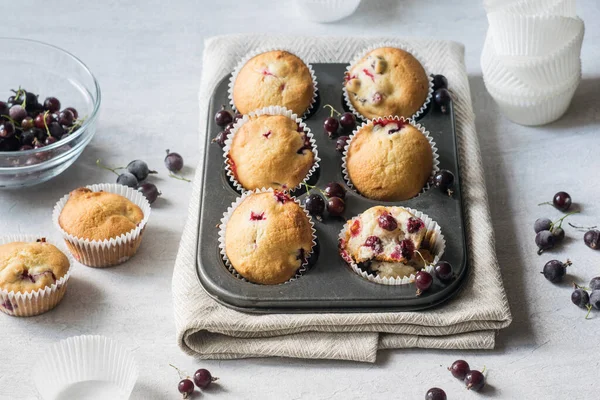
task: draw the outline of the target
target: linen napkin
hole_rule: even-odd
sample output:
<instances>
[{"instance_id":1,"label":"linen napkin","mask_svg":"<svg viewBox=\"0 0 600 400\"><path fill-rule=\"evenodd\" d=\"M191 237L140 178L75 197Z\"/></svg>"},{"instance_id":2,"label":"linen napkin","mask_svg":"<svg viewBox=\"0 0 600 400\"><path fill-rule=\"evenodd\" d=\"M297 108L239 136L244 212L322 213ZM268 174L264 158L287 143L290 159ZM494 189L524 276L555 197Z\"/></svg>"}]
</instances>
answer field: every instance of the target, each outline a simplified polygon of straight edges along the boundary
<instances>
[{"instance_id":1,"label":"linen napkin","mask_svg":"<svg viewBox=\"0 0 600 400\"><path fill-rule=\"evenodd\" d=\"M404 43L417 50L432 71L446 75L453 94L469 254L470 272L460 293L443 306L420 312L371 313L254 314L236 311L219 304L207 295L199 283L195 268L201 182L203 163L198 166L190 202L188 219L182 237L175 265L172 285L178 345L186 352L197 357L220 359L274 356L349 360L374 362L379 349L417 347L443 349L490 349L494 347L496 331L509 325L511 316L494 247L493 234L468 82L464 62L464 48L461 44L445 41L409 38L369 37L314 37L247 35L212 37L205 42L199 100L200 108L200 150L204 151L208 108L211 95L219 81L230 73L241 57L256 48L280 46L297 54L309 62L347 62L359 51L378 42Z\"/></svg>"}]
</instances>

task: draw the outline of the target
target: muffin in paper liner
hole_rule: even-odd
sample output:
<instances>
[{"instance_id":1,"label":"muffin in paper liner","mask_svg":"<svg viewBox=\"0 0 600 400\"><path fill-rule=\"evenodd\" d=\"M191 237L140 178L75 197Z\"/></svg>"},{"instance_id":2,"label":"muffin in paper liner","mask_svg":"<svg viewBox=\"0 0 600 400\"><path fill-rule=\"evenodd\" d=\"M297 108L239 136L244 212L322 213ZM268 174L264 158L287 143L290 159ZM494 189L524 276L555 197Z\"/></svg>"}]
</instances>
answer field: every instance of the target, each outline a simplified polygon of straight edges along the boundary
<instances>
[{"instance_id":1,"label":"muffin in paper liner","mask_svg":"<svg viewBox=\"0 0 600 400\"><path fill-rule=\"evenodd\" d=\"M377 121L387 120L402 121L408 123L419 130L427 139L430 143L433 157L433 166L431 174L425 185L419 193L412 198L415 198L426 192L431 186L431 182L434 176L439 170L439 156L436 144L428 131L421 125L413 120L402 117L392 116L387 117L382 117L373 119L363 123L354 130L350 136L344 149L342 157L342 174L345 182L350 189L364 197L353 185L348 173L346 161L348 150L355 135L364 127Z\"/></svg>"},{"instance_id":2,"label":"muffin in paper liner","mask_svg":"<svg viewBox=\"0 0 600 400\"><path fill-rule=\"evenodd\" d=\"M35 386L43 399L80 399L87 398L121 400L128 400L139 376L139 368L136 361L132 355L125 347L113 340L103 336L95 335L81 335L67 338L50 346L36 361L33 366L32 377Z\"/></svg>"},{"instance_id":3,"label":"muffin in paper liner","mask_svg":"<svg viewBox=\"0 0 600 400\"><path fill-rule=\"evenodd\" d=\"M500 12L488 13L489 28L497 55L521 58L542 57L553 54L559 49L563 48L584 30L584 22L579 18L552 16L526 16Z\"/></svg>"},{"instance_id":4,"label":"muffin in paper liner","mask_svg":"<svg viewBox=\"0 0 600 400\"><path fill-rule=\"evenodd\" d=\"M412 283L416 277L413 273L409 276L392 278L390 277L380 277L363 271L345 250L345 241L346 233L349 228L349 223L353 221L360 216L360 214L347 221L344 225L338 236L338 249L341 256L355 273L363 278L375 283L386 285L404 285ZM431 264L425 266L424 270L433 274L434 265L441 259L445 249L445 239L438 224L427 215L417 210L406 207L400 207L412 213L416 217L421 219L424 222L426 231L425 247L433 254L434 258Z\"/></svg>"},{"instance_id":5,"label":"muffin in paper liner","mask_svg":"<svg viewBox=\"0 0 600 400\"><path fill-rule=\"evenodd\" d=\"M229 155L233 139L239 128L247 122L253 117L264 115L280 115L288 117L296 122L309 139L314 157L314 161L312 166L302 181L296 186L292 188L276 188L276 190L291 191L298 189L311 178L314 173L319 167L320 158L318 156L318 152L316 142L313 134L310 129L296 114L284 107L280 106L271 106L253 111L239 119L235 122L233 127L225 142L223 152L226 174L228 178L238 192L243 193L250 190L243 187L238 181L232 168Z\"/></svg>"},{"instance_id":6,"label":"muffin in paper liner","mask_svg":"<svg viewBox=\"0 0 600 400\"><path fill-rule=\"evenodd\" d=\"M307 62L304 58L298 55L294 50L283 47L265 47L263 48L255 49L244 56L238 63L231 74L228 86L228 96L231 107L236 113L237 111L233 97L233 90L235 82L240 71L251 59L263 53L274 51L285 51L290 53L299 58L307 67L311 76L313 84L313 94L311 102L308 108L304 112L301 117L301 119L305 119L309 117L313 111L314 107L316 106L318 95L318 86L316 76L311 64Z\"/></svg>"},{"instance_id":7,"label":"muffin in paper liner","mask_svg":"<svg viewBox=\"0 0 600 400\"><path fill-rule=\"evenodd\" d=\"M102 268L121 264L134 256L141 243L142 237L151 212L150 204L141 192L123 185L106 183L85 186L95 192L104 191L121 195L140 207L144 215L142 221L131 231L114 238L102 240L91 240L77 237L66 232L59 224L59 217L69 198L69 194L62 197L56 204L53 211L53 221L55 226L62 235L73 257L80 263L90 267Z\"/></svg>"},{"instance_id":8,"label":"muffin in paper liner","mask_svg":"<svg viewBox=\"0 0 600 400\"><path fill-rule=\"evenodd\" d=\"M237 272L227 256L225 246L225 233L227 225L232 214L235 210L242 202L247 197L254 194L269 192L276 192L272 189L263 188L252 191L246 191L231 204L223 214L223 216L220 221L218 235L219 251L224 262L229 272L236 278L248 283L257 284L246 279ZM304 259L306 260L299 268L294 277L281 284L287 284L301 277L308 269L309 262L312 255L313 255L316 244L316 231L314 227L314 223L310 215L306 209L297 198L288 195L290 199L300 206L308 218L311 228L313 237L311 249Z\"/></svg>"},{"instance_id":9,"label":"muffin in paper liner","mask_svg":"<svg viewBox=\"0 0 600 400\"><path fill-rule=\"evenodd\" d=\"M421 108L415 112L412 116L404 118L409 118L415 120L421 117L425 112L430 103L433 96L433 75L428 65L424 62L424 58L419 55L420 54L404 43L392 42L385 42L370 46L358 53L354 57L346 68L346 71L349 72L353 65L360 61L365 56L372 51L384 47L390 47L403 50L413 55L422 66L429 79L429 87L427 96ZM347 107L359 120L368 121L370 118L365 117L356 110L352 104L344 81L342 81L342 88L344 100Z\"/></svg>"},{"instance_id":10,"label":"muffin in paper liner","mask_svg":"<svg viewBox=\"0 0 600 400\"><path fill-rule=\"evenodd\" d=\"M49 240L46 235L18 234L0 236L0 245L15 242L35 242L42 239L58 248L69 260L70 266L66 274L61 277L52 285L30 292L17 292L0 289L0 311L12 316L23 317L35 316L51 310L59 304L67 290L67 286L75 261L71 254L65 249L63 244Z\"/></svg>"}]
</instances>

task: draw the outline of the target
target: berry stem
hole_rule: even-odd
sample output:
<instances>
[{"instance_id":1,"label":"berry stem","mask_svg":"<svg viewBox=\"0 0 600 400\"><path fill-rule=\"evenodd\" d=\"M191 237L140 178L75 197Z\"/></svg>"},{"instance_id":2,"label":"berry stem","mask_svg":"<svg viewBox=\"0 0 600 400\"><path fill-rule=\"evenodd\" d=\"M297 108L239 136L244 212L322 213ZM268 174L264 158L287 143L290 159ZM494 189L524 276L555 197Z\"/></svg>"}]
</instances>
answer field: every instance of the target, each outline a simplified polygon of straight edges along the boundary
<instances>
[{"instance_id":1,"label":"berry stem","mask_svg":"<svg viewBox=\"0 0 600 400\"><path fill-rule=\"evenodd\" d=\"M590 304L588 304L586 305L587 313L585 317L586 320L591 318L589 318L592 308L592 305Z\"/></svg>"},{"instance_id":2,"label":"berry stem","mask_svg":"<svg viewBox=\"0 0 600 400\"><path fill-rule=\"evenodd\" d=\"M590 288L589 288L582 286L579 285L574 282L573 281L573 285L574 289L582 289L586 291L590 291Z\"/></svg>"},{"instance_id":3,"label":"berry stem","mask_svg":"<svg viewBox=\"0 0 600 400\"><path fill-rule=\"evenodd\" d=\"M569 216L579 213L579 211L575 211L568 213L556 221L551 224L551 230L555 227L558 222L558 226L556 227L560 228L562 225L563 220Z\"/></svg>"},{"instance_id":4,"label":"berry stem","mask_svg":"<svg viewBox=\"0 0 600 400\"><path fill-rule=\"evenodd\" d=\"M330 117L332 117L334 116L334 112L337 116L341 116L341 112L340 114L333 106L329 104L325 104L323 108L325 108L329 107L330 109Z\"/></svg>"},{"instance_id":5,"label":"berry stem","mask_svg":"<svg viewBox=\"0 0 600 400\"><path fill-rule=\"evenodd\" d=\"M112 172L118 176L121 175L115 170L124 169L126 168L124 167L111 168L102 164L100 159L97 159L96 164L98 166L102 168Z\"/></svg>"},{"instance_id":6,"label":"berry stem","mask_svg":"<svg viewBox=\"0 0 600 400\"><path fill-rule=\"evenodd\" d=\"M303 183L303 184L306 188L307 189L307 193L311 191L311 190L315 190L315 189L319 191L321 195L327 198L327 196L325 192L316 186L312 186L306 183Z\"/></svg>"},{"instance_id":7,"label":"berry stem","mask_svg":"<svg viewBox=\"0 0 600 400\"><path fill-rule=\"evenodd\" d=\"M176 179L188 182L193 182L185 177L179 176L173 173L169 173L169 176ZM154 173L156 173L155 171Z\"/></svg>"},{"instance_id":8,"label":"berry stem","mask_svg":"<svg viewBox=\"0 0 600 400\"><path fill-rule=\"evenodd\" d=\"M586 231L590 230L595 229L598 227L596 226L587 227L579 226L575 225L569 222L568 225L574 228L582 231Z\"/></svg>"},{"instance_id":9,"label":"berry stem","mask_svg":"<svg viewBox=\"0 0 600 400\"><path fill-rule=\"evenodd\" d=\"M45 128L47 133L47 136L51 137L47 123L46 118L49 112L50 111L45 111L43 115L43 119Z\"/></svg>"},{"instance_id":10,"label":"berry stem","mask_svg":"<svg viewBox=\"0 0 600 400\"><path fill-rule=\"evenodd\" d=\"M428 266L429 265L426 261L422 255L419 251L415 249L414 252L415 253L417 253L423 262L424 266L424 268Z\"/></svg>"},{"instance_id":11,"label":"berry stem","mask_svg":"<svg viewBox=\"0 0 600 400\"><path fill-rule=\"evenodd\" d=\"M169 363L169 367L170 366L175 369L178 373L180 379L184 379L184 377L190 378L189 377L189 376L181 371L180 369L173 365Z\"/></svg>"},{"instance_id":12,"label":"berry stem","mask_svg":"<svg viewBox=\"0 0 600 400\"><path fill-rule=\"evenodd\" d=\"M544 203L539 203L538 206L545 205L554 205L550 202L542 202Z\"/></svg>"}]
</instances>

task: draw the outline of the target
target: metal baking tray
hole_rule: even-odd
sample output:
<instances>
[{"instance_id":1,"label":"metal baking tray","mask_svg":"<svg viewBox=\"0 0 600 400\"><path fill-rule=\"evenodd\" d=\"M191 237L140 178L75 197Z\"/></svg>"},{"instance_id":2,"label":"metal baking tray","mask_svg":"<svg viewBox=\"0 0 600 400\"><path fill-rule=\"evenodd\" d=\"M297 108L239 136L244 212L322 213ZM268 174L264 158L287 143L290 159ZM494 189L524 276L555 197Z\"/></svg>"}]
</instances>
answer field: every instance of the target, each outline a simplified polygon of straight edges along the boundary
<instances>
[{"instance_id":1,"label":"metal baking tray","mask_svg":"<svg viewBox=\"0 0 600 400\"><path fill-rule=\"evenodd\" d=\"M214 114L224 104L228 104L228 76L216 86L209 108L202 195L200 205L199 238L197 249L197 273L201 284L209 295L222 304L242 311L262 313L317 312L378 312L419 310L442 304L458 291L466 276L468 267L457 149L453 110L445 114L432 105L419 121L430 133L437 145L441 168L455 172L455 188L452 198L434 187L414 199L400 202L381 202L367 199L347 188L345 218L326 217L322 223L314 220L318 241L316 251L310 262L310 269L297 280L282 285L258 285L235 278L226 268L218 249L218 225L223 213L239 195L229 183L224 168L222 149L210 141L221 129L214 123ZM456 277L450 284L442 284L436 278L430 289L417 298L414 284L394 286L372 283L354 273L338 253L338 235L345 221L375 205L393 205L410 207L424 212L439 224L446 239L446 248L442 259L452 263ZM310 183L323 189L327 183L335 181L345 185L341 169L341 155L335 151L335 140L329 139L323 130L323 121L329 114L329 110L321 108L325 104L331 104L338 110L343 110L342 81L347 64L318 64L313 64L319 87L319 103L306 122L314 134L321 160L319 169L313 176ZM306 194L295 193L302 203Z\"/></svg>"}]
</instances>

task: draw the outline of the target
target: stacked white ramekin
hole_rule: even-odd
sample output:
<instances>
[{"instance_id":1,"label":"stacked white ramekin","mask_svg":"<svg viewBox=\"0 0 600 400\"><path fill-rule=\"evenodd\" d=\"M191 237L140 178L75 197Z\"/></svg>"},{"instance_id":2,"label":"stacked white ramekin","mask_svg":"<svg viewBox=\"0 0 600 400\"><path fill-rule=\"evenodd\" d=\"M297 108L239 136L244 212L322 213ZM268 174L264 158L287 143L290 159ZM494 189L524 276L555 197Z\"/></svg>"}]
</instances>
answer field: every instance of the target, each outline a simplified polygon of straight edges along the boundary
<instances>
[{"instance_id":1,"label":"stacked white ramekin","mask_svg":"<svg viewBox=\"0 0 600 400\"><path fill-rule=\"evenodd\" d=\"M514 122L524 125L541 125L557 120L565 113L581 79L581 62L580 55L584 32L584 22L576 16L576 0L483 0L488 14L489 28L481 58L481 65L486 88L505 116Z\"/></svg>"}]
</instances>

